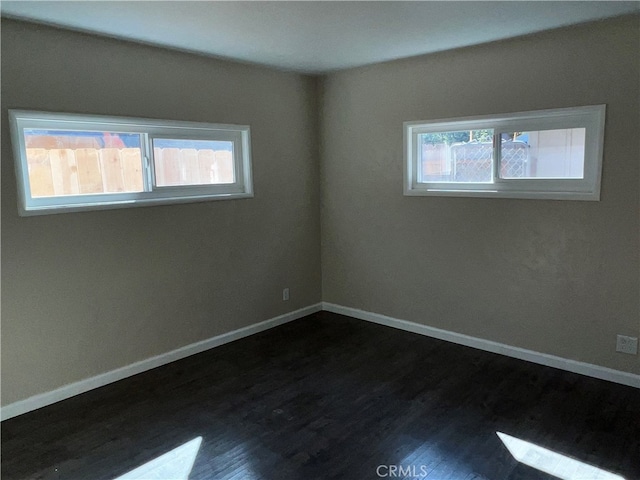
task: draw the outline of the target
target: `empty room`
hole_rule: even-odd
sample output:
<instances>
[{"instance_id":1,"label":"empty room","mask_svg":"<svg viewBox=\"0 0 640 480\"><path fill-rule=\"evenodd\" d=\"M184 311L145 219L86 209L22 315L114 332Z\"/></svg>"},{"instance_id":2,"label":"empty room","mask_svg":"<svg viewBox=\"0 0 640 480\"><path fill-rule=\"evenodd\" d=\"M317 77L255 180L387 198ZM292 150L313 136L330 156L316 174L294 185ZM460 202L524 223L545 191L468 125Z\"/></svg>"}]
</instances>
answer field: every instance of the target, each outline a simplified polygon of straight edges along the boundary
<instances>
[{"instance_id":1,"label":"empty room","mask_svg":"<svg viewBox=\"0 0 640 480\"><path fill-rule=\"evenodd\" d=\"M172 480L229 479L640 480L640 2L179 1L2 1L1 10L1 238L1 479Z\"/></svg>"}]
</instances>

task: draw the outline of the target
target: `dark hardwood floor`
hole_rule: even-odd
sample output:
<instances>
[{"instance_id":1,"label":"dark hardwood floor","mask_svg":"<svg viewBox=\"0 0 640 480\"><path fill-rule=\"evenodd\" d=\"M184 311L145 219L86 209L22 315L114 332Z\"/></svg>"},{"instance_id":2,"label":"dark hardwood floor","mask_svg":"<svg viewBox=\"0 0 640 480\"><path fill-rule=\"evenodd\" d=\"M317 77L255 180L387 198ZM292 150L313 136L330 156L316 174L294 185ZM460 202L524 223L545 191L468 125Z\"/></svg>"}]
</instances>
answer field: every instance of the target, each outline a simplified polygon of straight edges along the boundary
<instances>
[{"instance_id":1,"label":"dark hardwood floor","mask_svg":"<svg viewBox=\"0 0 640 480\"><path fill-rule=\"evenodd\" d=\"M525 362L333 314L322 312L86 393L2 423L2 479L114 479L194 439L202 438L189 479L331 479L424 478L428 480L517 479L538 480L556 478L516 461L496 434L502 432L631 480L640 479L640 390ZM393 476L392 464L406 469Z\"/></svg>"}]
</instances>

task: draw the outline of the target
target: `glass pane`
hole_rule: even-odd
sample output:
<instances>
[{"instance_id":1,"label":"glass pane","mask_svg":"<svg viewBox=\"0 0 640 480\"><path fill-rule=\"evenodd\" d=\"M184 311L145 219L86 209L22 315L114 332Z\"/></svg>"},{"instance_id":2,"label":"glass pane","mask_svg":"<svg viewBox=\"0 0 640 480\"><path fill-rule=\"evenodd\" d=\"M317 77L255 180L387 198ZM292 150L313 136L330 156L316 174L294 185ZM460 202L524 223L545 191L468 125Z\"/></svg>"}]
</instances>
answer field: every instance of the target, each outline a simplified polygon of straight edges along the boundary
<instances>
[{"instance_id":1,"label":"glass pane","mask_svg":"<svg viewBox=\"0 0 640 480\"><path fill-rule=\"evenodd\" d=\"M562 129L503 133L501 147L501 177L510 179L525 178L569 179L580 179L584 177L585 139L586 128L573 128L571 129Z\"/></svg>"},{"instance_id":2,"label":"glass pane","mask_svg":"<svg viewBox=\"0 0 640 480\"><path fill-rule=\"evenodd\" d=\"M143 191L143 182L140 135L127 133L53 130L24 129L24 135L26 150L31 197L53 197L74 195L137 192Z\"/></svg>"},{"instance_id":3,"label":"glass pane","mask_svg":"<svg viewBox=\"0 0 640 480\"><path fill-rule=\"evenodd\" d=\"M419 135L420 177L419 181L423 183L434 182L458 182L462 183L471 182L492 182L493 150L493 130L468 130L466 131L459 131L423 134Z\"/></svg>"},{"instance_id":4,"label":"glass pane","mask_svg":"<svg viewBox=\"0 0 640 480\"><path fill-rule=\"evenodd\" d=\"M153 139L155 178L157 186L211 185L216 184L230 184L235 182L235 177L233 157L233 142L227 141L187 140L175 139Z\"/></svg>"}]
</instances>

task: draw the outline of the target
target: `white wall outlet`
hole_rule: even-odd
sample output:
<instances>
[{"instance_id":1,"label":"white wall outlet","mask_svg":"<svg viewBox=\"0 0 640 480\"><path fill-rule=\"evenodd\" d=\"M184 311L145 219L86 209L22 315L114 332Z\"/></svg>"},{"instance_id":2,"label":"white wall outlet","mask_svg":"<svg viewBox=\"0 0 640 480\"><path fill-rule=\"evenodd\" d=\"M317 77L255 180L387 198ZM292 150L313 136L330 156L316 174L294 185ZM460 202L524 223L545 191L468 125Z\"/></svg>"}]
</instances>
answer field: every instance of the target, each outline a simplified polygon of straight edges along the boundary
<instances>
[{"instance_id":1,"label":"white wall outlet","mask_svg":"<svg viewBox=\"0 0 640 480\"><path fill-rule=\"evenodd\" d=\"M290 296L290 293L289 288L284 288L282 292L282 297L283 301L288 301Z\"/></svg>"},{"instance_id":2,"label":"white wall outlet","mask_svg":"<svg viewBox=\"0 0 640 480\"><path fill-rule=\"evenodd\" d=\"M635 355L638 353L638 337L634 337L621 335L617 335L616 351L619 352Z\"/></svg>"}]
</instances>

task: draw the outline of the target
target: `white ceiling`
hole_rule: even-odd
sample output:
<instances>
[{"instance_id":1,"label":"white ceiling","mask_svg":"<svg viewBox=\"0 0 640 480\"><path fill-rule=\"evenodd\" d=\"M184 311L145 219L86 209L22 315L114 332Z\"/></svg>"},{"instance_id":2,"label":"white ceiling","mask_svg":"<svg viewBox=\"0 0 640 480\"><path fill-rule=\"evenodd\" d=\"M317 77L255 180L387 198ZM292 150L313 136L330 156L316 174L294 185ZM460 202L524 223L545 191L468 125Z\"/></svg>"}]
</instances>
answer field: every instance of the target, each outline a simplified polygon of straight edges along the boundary
<instances>
[{"instance_id":1,"label":"white ceiling","mask_svg":"<svg viewBox=\"0 0 640 480\"><path fill-rule=\"evenodd\" d=\"M633 12L640 12L640 2L602 1L534 1L486 2L422 1L416 2L394 1L232 1L86 1L1 1L2 16L25 19L167 47L307 73L319 73L477 44Z\"/></svg>"}]
</instances>

